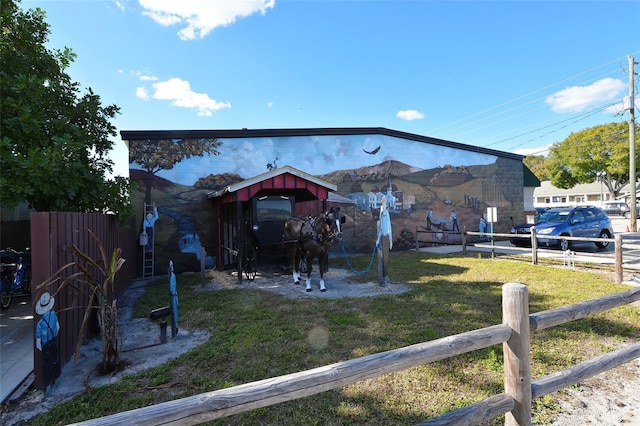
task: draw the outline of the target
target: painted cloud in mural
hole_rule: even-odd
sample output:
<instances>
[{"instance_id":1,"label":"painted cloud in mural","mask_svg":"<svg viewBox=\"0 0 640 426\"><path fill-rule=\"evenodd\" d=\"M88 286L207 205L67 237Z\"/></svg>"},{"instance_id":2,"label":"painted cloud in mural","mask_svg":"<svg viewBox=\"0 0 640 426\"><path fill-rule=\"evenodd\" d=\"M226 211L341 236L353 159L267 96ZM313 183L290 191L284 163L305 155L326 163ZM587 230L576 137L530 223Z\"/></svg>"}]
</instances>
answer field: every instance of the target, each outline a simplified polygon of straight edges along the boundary
<instances>
[{"instance_id":1,"label":"painted cloud in mural","mask_svg":"<svg viewBox=\"0 0 640 426\"><path fill-rule=\"evenodd\" d=\"M211 156L193 157L176 165L173 169L159 171L158 176L173 182L185 185L193 185L199 178L210 174L227 173L235 173L246 179L266 172L276 158L278 166L289 165L312 175L321 175L338 170L347 170L363 166L377 164L384 161L393 160L424 169L440 167L448 164L454 166L491 164L496 161L496 156L457 149L449 147L411 141L383 135L354 135L350 136L329 136L229 139L221 139L220 156ZM139 169L139 165L131 164L131 169ZM380 147L376 154L369 154Z\"/></svg>"}]
</instances>

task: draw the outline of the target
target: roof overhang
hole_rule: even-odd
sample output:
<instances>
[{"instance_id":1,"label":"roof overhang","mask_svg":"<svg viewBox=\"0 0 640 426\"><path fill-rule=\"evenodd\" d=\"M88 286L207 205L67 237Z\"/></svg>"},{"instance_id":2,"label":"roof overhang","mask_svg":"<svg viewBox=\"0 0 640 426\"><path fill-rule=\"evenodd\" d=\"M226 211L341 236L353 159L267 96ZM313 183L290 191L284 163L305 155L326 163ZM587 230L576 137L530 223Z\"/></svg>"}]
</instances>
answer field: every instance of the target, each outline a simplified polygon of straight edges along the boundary
<instances>
[{"instance_id":1,"label":"roof overhang","mask_svg":"<svg viewBox=\"0 0 640 426\"><path fill-rule=\"evenodd\" d=\"M307 190L309 186L301 186L297 185L297 180L293 180L294 186L288 185L271 185L262 188L261 184L266 181L272 181L283 182L277 178L287 175L297 178L316 186L325 189L321 192L337 191L337 185L323 180L287 165L286 165L267 172L227 186L220 190L208 192L207 197L210 199L220 198L228 194L238 193L254 186L257 188L249 193L256 193L263 188L267 191L289 191L293 193Z\"/></svg>"},{"instance_id":2,"label":"roof overhang","mask_svg":"<svg viewBox=\"0 0 640 426\"><path fill-rule=\"evenodd\" d=\"M409 133L378 127L356 127L352 128L304 128L282 129L263 129L191 130L156 130L120 131L121 137L124 141L137 140L197 139L202 138L249 138L272 137L315 136L373 135L377 134L410 140L459 149L507 158L522 160L525 156L517 154L480 147Z\"/></svg>"}]
</instances>

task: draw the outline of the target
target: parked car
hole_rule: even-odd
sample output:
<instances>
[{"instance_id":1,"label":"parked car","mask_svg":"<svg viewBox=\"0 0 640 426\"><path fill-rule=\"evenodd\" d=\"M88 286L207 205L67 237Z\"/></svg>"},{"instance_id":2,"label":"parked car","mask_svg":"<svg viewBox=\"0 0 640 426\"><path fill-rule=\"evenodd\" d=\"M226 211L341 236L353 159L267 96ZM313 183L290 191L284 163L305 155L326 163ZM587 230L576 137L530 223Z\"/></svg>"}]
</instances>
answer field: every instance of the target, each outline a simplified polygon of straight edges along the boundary
<instances>
[{"instance_id":1,"label":"parked car","mask_svg":"<svg viewBox=\"0 0 640 426\"><path fill-rule=\"evenodd\" d=\"M534 208L536 216L536 217L543 213L549 209L549 207L536 207Z\"/></svg>"},{"instance_id":2,"label":"parked car","mask_svg":"<svg viewBox=\"0 0 640 426\"><path fill-rule=\"evenodd\" d=\"M549 209L540 215L535 223L538 246L558 247L563 250L569 249L574 242L561 238L562 236L579 237L610 238L614 234L610 219L602 209L591 206L582 206L578 207L556 208ZM532 224L521 224L512 228L511 233L516 234L530 234ZM511 239L511 243L515 245L530 245L530 239ZM595 245L600 248L606 247L610 243L597 241Z\"/></svg>"},{"instance_id":3,"label":"parked car","mask_svg":"<svg viewBox=\"0 0 640 426\"><path fill-rule=\"evenodd\" d=\"M631 215L631 209L629 208L624 214L624 218L629 219ZM636 218L640 218L640 205L639 207L636 203Z\"/></svg>"},{"instance_id":4,"label":"parked car","mask_svg":"<svg viewBox=\"0 0 640 426\"><path fill-rule=\"evenodd\" d=\"M629 216L630 208L625 202L621 201L614 201L610 202L605 202L602 208L605 213L610 216L612 215L616 215L628 217Z\"/></svg>"},{"instance_id":5,"label":"parked car","mask_svg":"<svg viewBox=\"0 0 640 426\"><path fill-rule=\"evenodd\" d=\"M550 207L534 207L535 215L532 223L523 223L515 226L511 229L510 233L515 234L520 234L525 235L529 238L514 238L510 239L510 243L516 246L522 246L524 247L531 246L531 241L530 236L531 232L530 228L536 224L540 215L547 211Z\"/></svg>"}]
</instances>

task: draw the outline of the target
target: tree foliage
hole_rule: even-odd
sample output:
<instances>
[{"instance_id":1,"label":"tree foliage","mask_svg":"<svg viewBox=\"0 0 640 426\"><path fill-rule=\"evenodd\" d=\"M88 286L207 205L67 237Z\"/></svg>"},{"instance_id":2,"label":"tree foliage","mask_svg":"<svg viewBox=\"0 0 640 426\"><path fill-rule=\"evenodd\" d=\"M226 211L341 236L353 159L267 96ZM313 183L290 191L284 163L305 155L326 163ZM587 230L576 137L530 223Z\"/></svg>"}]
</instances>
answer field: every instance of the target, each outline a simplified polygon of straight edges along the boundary
<instances>
[{"instance_id":1,"label":"tree foliage","mask_svg":"<svg viewBox=\"0 0 640 426\"><path fill-rule=\"evenodd\" d=\"M218 149L222 143L216 139L208 138L194 138L192 139L141 140L133 140L129 141L129 145L130 161L139 165L147 172L148 176L145 185L145 202L150 203L150 199L153 177L157 173L162 170L171 170L175 165L183 160L196 156L213 155L220 155Z\"/></svg>"},{"instance_id":2,"label":"tree foliage","mask_svg":"<svg viewBox=\"0 0 640 426\"><path fill-rule=\"evenodd\" d=\"M595 126L570 135L562 142L553 145L545 164L545 168L549 178L554 186L567 189L581 183L592 183L600 179L614 197L618 195L621 189L629 183L629 131L627 123L621 122Z\"/></svg>"},{"instance_id":3,"label":"tree foliage","mask_svg":"<svg viewBox=\"0 0 640 426\"><path fill-rule=\"evenodd\" d=\"M542 155L527 155L523 160L523 162L536 177L541 181L549 180L546 169L545 165L546 157Z\"/></svg>"},{"instance_id":4,"label":"tree foliage","mask_svg":"<svg viewBox=\"0 0 640 426\"><path fill-rule=\"evenodd\" d=\"M129 201L130 181L124 177L108 178L113 169L113 161L108 157L114 143L111 138L117 136L116 127L109 122L120 112L116 105L102 107L100 97L89 88L84 94L65 71L77 56L71 49L49 50L46 45L50 31L45 12L40 9L21 10L16 0L0 1L0 118L0 182L3 208L11 208L24 201L37 211L113 212L122 220L133 215L133 209Z\"/></svg>"}]
</instances>

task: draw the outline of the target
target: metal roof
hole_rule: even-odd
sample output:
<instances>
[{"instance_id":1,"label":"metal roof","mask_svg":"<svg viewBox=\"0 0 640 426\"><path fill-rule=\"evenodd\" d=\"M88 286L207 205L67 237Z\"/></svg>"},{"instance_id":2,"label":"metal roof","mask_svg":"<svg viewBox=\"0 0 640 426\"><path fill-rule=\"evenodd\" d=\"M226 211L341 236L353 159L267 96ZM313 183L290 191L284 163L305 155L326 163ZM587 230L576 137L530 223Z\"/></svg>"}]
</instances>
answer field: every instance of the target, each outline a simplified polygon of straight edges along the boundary
<instances>
[{"instance_id":1,"label":"metal roof","mask_svg":"<svg viewBox=\"0 0 640 426\"><path fill-rule=\"evenodd\" d=\"M335 184L325 181L314 176L287 165L283 166L267 172L227 186L221 190L209 192L207 195L208 199L217 198L223 196L224 194L236 192L269 179L285 174L289 174L301 178L314 184L325 188L330 191L336 191L337 187Z\"/></svg>"}]
</instances>

